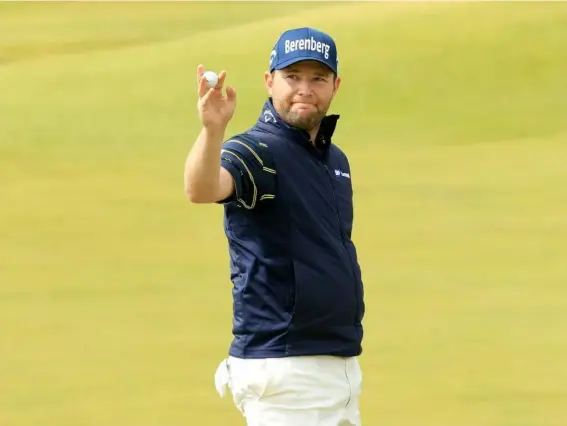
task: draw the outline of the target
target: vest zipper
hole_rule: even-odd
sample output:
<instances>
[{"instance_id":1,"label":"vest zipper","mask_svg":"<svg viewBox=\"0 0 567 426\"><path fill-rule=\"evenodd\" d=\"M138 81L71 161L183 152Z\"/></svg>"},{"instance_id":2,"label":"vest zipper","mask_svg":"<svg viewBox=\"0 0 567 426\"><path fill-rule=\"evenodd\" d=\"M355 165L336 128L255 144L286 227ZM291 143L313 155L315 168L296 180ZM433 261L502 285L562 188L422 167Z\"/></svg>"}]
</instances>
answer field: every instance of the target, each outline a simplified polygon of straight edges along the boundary
<instances>
[{"instance_id":1,"label":"vest zipper","mask_svg":"<svg viewBox=\"0 0 567 426\"><path fill-rule=\"evenodd\" d=\"M343 247L349 260L351 268L351 273L354 281L355 287L354 289L356 298L356 304L355 325L358 320L359 312L360 308L358 286L357 280L354 271L353 261L347 248L344 236L344 231L343 231L341 218L340 216L338 203L335 191L333 187L331 175L327 164L324 165L331 191L333 195L335 210L338 221L341 238Z\"/></svg>"}]
</instances>

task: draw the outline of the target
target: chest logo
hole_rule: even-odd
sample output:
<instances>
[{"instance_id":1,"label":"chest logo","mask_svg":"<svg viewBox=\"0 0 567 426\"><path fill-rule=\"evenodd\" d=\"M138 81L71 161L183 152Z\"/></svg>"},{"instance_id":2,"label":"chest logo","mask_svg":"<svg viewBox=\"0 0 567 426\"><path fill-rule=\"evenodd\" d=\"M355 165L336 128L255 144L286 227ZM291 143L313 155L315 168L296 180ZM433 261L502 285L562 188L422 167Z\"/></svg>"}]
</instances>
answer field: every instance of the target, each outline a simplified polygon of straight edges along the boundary
<instances>
[{"instance_id":1,"label":"chest logo","mask_svg":"<svg viewBox=\"0 0 567 426\"><path fill-rule=\"evenodd\" d=\"M338 177L344 177L350 179L350 174L346 172L344 172L338 169L335 169L335 175Z\"/></svg>"}]
</instances>

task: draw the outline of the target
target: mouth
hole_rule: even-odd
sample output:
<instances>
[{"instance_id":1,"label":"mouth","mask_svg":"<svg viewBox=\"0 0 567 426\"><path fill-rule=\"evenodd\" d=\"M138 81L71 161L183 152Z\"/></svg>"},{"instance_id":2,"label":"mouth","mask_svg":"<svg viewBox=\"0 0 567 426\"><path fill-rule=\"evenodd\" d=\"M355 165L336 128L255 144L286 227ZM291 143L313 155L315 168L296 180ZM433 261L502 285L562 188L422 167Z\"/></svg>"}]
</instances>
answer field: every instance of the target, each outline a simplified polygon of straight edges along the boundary
<instances>
[{"instance_id":1,"label":"mouth","mask_svg":"<svg viewBox=\"0 0 567 426\"><path fill-rule=\"evenodd\" d=\"M296 102L292 104L293 107L297 109L315 109L315 105L314 105L310 103L298 102Z\"/></svg>"}]
</instances>

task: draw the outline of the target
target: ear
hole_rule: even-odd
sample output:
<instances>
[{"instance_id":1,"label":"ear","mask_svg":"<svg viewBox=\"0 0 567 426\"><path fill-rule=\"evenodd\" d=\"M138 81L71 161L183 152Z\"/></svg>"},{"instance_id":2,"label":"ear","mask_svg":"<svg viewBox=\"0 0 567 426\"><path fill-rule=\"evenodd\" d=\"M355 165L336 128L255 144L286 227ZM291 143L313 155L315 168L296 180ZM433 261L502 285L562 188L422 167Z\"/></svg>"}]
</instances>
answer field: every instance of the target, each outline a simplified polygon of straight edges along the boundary
<instances>
[{"instance_id":1,"label":"ear","mask_svg":"<svg viewBox=\"0 0 567 426\"><path fill-rule=\"evenodd\" d=\"M265 72L264 76L265 80L265 84L267 91L268 89L269 96L272 96L273 78L271 73L269 72Z\"/></svg>"},{"instance_id":2,"label":"ear","mask_svg":"<svg viewBox=\"0 0 567 426\"><path fill-rule=\"evenodd\" d=\"M337 77L334 82L334 86L333 97L335 97L338 91L341 84L342 80L340 76L337 76Z\"/></svg>"}]
</instances>

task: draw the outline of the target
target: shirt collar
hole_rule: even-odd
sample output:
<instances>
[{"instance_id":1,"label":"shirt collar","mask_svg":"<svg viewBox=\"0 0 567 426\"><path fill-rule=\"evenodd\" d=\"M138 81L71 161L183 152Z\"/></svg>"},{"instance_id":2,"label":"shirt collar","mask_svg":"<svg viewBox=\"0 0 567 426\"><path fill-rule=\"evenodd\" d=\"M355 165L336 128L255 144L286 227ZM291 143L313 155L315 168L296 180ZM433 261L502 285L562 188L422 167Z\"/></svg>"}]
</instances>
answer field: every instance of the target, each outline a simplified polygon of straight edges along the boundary
<instances>
[{"instance_id":1,"label":"shirt collar","mask_svg":"<svg viewBox=\"0 0 567 426\"><path fill-rule=\"evenodd\" d=\"M262 129L271 133L275 133L284 132L294 139L301 141L306 141L311 144L309 135L307 131L292 126L286 123L277 112L274 107L272 98L270 96L263 105L262 111L257 122L257 126ZM322 121L316 139L316 146L321 150L326 151L332 142L332 137L335 131L340 115L335 114L325 116Z\"/></svg>"}]
</instances>

